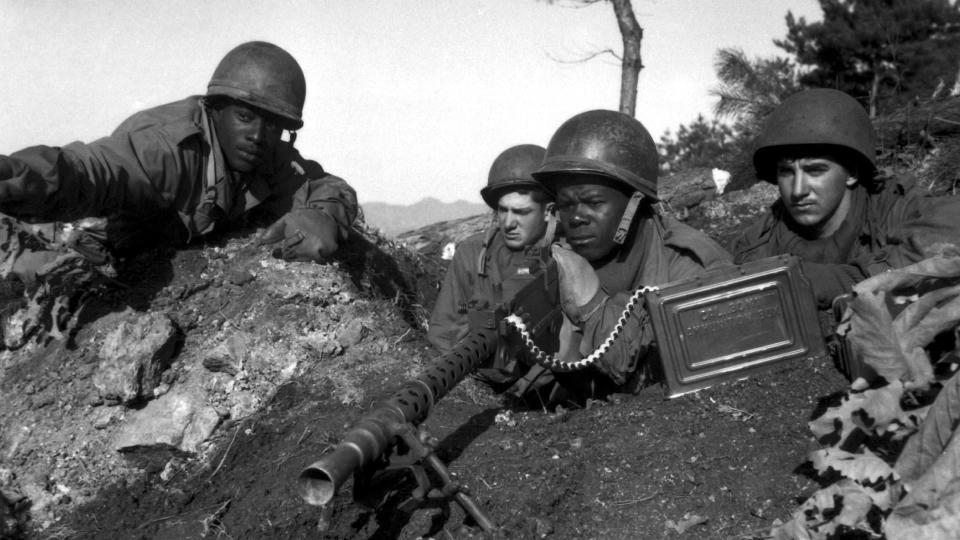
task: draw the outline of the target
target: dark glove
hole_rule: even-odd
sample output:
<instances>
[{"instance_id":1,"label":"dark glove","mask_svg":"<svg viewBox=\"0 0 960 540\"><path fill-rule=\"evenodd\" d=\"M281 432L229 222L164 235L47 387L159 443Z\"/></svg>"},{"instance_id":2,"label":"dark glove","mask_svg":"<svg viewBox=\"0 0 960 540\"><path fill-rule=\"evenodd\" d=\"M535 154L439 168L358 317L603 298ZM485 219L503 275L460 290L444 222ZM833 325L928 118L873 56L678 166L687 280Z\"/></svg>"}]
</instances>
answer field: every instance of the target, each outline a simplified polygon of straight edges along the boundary
<instances>
[{"instance_id":1,"label":"dark glove","mask_svg":"<svg viewBox=\"0 0 960 540\"><path fill-rule=\"evenodd\" d=\"M281 244L274 249L273 256L290 261L321 261L336 252L338 245L338 225L332 217L321 209L309 208L299 208L290 211L261 233L258 239L259 245Z\"/></svg>"},{"instance_id":2,"label":"dark glove","mask_svg":"<svg viewBox=\"0 0 960 540\"><path fill-rule=\"evenodd\" d=\"M579 308L589 303L600 289L599 279L594 269L586 259L572 251L554 243L551 253L554 260L558 263L560 296L562 309L569 319L577 322L580 318Z\"/></svg>"}]
</instances>

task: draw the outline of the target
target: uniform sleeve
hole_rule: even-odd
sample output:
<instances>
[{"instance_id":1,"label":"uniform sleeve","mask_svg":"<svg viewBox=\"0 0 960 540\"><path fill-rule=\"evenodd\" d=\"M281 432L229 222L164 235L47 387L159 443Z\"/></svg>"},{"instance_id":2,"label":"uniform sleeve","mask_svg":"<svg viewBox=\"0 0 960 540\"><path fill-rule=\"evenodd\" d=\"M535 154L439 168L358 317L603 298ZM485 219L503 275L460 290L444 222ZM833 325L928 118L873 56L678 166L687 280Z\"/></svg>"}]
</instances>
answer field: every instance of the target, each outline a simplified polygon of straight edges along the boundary
<instances>
[{"instance_id":1,"label":"uniform sleeve","mask_svg":"<svg viewBox=\"0 0 960 540\"><path fill-rule=\"evenodd\" d=\"M589 302L579 308L580 320L577 325L583 334L579 345L581 358L591 354L603 344L617 327L631 299L639 288L646 286L654 286L698 276L709 270L697 260L680 252L673 252L668 264L669 273L661 283L634 284L634 290L609 293L602 290ZM647 374L657 366L649 365L658 360L652 354L655 337L643 297L639 296L632 306L617 336L595 367L619 386L629 383L637 371ZM709 261L710 268L714 268L729 265L729 260L723 252Z\"/></svg>"},{"instance_id":2,"label":"uniform sleeve","mask_svg":"<svg viewBox=\"0 0 960 540\"><path fill-rule=\"evenodd\" d=\"M429 321L427 338L442 353L450 351L469 331L467 316L460 313L461 306L465 305L471 295L473 286L471 270L473 266L469 261L470 253L463 249L458 249L455 253L450 265L446 273Z\"/></svg>"},{"instance_id":3,"label":"uniform sleeve","mask_svg":"<svg viewBox=\"0 0 960 540\"><path fill-rule=\"evenodd\" d=\"M9 156L0 156L0 211L19 217L64 221L103 215L119 211L136 215L149 215L172 205L177 198L179 188L190 189L191 185L181 185L182 168L176 162L176 153L163 138L152 135L149 130L112 136L87 144L76 142L62 147L36 146L24 149Z\"/></svg>"},{"instance_id":4,"label":"uniform sleeve","mask_svg":"<svg viewBox=\"0 0 960 540\"><path fill-rule=\"evenodd\" d=\"M769 210L765 215L747 226L739 236L732 242L731 253L734 264L741 264L762 259L769 256L769 249L767 245L764 232L771 225L767 222L772 218Z\"/></svg>"},{"instance_id":5,"label":"uniform sleeve","mask_svg":"<svg viewBox=\"0 0 960 540\"><path fill-rule=\"evenodd\" d=\"M616 339L593 367L619 386L623 386L640 367L640 362L647 357L653 338L653 332L642 300L631 310ZM580 358L586 357L598 349L616 328L633 291L619 293L609 296L601 290L597 296L586 305L580 308L580 321L574 323L579 329L579 354Z\"/></svg>"},{"instance_id":6,"label":"uniform sleeve","mask_svg":"<svg viewBox=\"0 0 960 540\"><path fill-rule=\"evenodd\" d=\"M874 250L855 261L865 278L892 269L905 267L935 255L944 253L955 254L960 253L960 198L953 196L934 197L930 196L912 196L902 200L885 213L886 229L883 233L883 246Z\"/></svg>"}]
</instances>

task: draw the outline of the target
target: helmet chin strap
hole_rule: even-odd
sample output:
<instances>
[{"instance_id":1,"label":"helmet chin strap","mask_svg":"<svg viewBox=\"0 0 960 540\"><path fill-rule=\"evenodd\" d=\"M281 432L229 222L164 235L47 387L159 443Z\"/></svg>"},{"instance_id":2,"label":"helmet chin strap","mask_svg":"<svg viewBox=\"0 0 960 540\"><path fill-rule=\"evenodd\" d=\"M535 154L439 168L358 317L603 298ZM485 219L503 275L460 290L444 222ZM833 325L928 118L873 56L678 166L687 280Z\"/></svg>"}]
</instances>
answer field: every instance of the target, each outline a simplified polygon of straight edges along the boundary
<instances>
[{"instance_id":1,"label":"helmet chin strap","mask_svg":"<svg viewBox=\"0 0 960 540\"><path fill-rule=\"evenodd\" d=\"M639 191L634 191L629 200L625 208L621 219L614 236L613 241L617 244L622 245L625 241L628 234L631 222L632 222L640 203L645 196Z\"/></svg>"},{"instance_id":2,"label":"helmet chin strap","mask_svg":"<svg viewBox=\"0 0 960 540\"><path fill-rule=\"evenodd\" d=\"M289 145L290 143L291 148L293 147L297 138L297 131L295 130L289 130L290 136Z\"/></svg>"}]
</instances>

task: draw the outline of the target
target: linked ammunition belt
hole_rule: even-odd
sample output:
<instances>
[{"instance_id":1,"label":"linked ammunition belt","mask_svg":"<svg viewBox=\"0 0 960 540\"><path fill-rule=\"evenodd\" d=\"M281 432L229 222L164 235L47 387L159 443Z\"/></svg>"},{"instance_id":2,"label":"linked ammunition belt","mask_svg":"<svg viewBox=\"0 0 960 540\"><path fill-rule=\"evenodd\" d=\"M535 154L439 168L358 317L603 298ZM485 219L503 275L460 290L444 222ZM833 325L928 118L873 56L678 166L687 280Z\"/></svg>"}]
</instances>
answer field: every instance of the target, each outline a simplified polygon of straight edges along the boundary
<instances>
[{"instance_id":1,"label":"linked ammunition belt","mask_svg":"<svg viewBox=\"0 0 960 540\"><path fill-rule=\"evenodd\" d=\"M514 327L520 336L525 347L537 363L544 367L553 371L564 372L583 370L597 362L610 348L621 333L634 308L646 293L658 290L655 286L638 288L630 297L614 328L608 336L594 352L579 360L571 362L560 359L558 354L548 354L539 348L533 340L522 318L516 314L512 314L505 318L505 322Z\"/></svg>"}]
</instances>

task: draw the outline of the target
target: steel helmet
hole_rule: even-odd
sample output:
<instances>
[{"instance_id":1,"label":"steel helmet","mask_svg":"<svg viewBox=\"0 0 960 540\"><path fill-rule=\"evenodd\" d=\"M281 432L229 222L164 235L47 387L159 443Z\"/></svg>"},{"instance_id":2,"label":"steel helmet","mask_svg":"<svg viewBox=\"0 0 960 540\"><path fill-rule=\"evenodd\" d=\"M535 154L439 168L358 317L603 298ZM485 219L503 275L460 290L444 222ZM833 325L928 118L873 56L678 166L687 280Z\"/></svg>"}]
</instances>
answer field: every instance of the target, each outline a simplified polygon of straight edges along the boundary
<instances>
[{"instance_id":1,"label":"steel helmet","mask_svg":"<svg viewBox=\"0 0 960 540\"><path fill-rule=\"evenodd\" d=\"M794 94L783 101L766 119L762 128L753 157L754 166L759 177L770 176L764 172L776 156L778 147L808 145L837 146L853 152L856 158L872 171L875 167L875 156L876 136L867 112L853 97L841 91L830 89L810 89ZM774 183L775 178L763 178Z\"/></svg>"},{"instance_id":2,"label":"steel helmet","mask_svg":"<svg viewBox=\"0 0 960 540\"><path fill-rule=\"evenodd\" d=\"M642 123L627 114L608 110L593 110L576 115L563 123L550 140L543 165L532 174L549 188L552 180L563 173L585 173L601 175L623 182L652 200L656 200L659 156L654 140Z\"/></svg>"},{"instance_id":3,"label":"steel helmet","mask_svg":"<svg viewBox=\"0 0 960 540\"><path fill-rule=\"evenodd\" d=\"M290 121L295 130L303 126L302 110L305 99L306 86L303 71L295 59L285 50L271 43L259 41L254 41L240 44L226 54L216 68L208 85L207 96L228 96L277 115Z\"/></svg>"},{"instance_id":4,"label":"steel helmet","mask_svg":"<svg viewBox=\"0 0 960 540\"><path fill-rule=\"evenodd\" d=\"M511 147L500 154L494 161L489 172L487 185L480 192L481 196L488 206L495 209L503 191L515 189L544 189L542 185L532 177L531 173L541 165L546 151L543 147L531 144L524 144Z\"/></svg>"}]
</instances>

